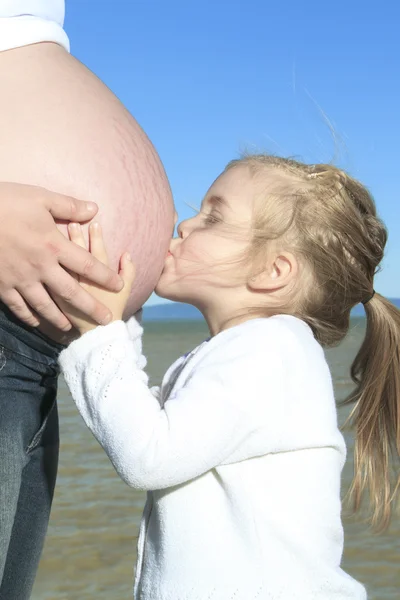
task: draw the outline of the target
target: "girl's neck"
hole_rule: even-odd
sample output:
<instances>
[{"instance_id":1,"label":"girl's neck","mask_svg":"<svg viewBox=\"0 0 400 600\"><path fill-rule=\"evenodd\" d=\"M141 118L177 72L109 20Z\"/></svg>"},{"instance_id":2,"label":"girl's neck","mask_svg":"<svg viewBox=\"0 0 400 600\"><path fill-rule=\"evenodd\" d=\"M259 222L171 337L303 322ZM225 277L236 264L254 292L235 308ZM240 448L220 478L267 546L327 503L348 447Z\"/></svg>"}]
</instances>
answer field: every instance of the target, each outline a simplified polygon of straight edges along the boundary
<instances>
[{"instance_id":1,"label":"girl's neck","mask_svg":"<svg viewBox=\"0 0 400 600\"><path fill-rule=\"evenodd\" d=\"M234 314L230 314L221 311L219 314L215 312L200 309L207 323L211 336L213 337L225 330L238 325L247 321L262 317L267 317L267 315L256 314L256 313L250 310L244 310L238 311Z\"/></svg>"}]
</instances>

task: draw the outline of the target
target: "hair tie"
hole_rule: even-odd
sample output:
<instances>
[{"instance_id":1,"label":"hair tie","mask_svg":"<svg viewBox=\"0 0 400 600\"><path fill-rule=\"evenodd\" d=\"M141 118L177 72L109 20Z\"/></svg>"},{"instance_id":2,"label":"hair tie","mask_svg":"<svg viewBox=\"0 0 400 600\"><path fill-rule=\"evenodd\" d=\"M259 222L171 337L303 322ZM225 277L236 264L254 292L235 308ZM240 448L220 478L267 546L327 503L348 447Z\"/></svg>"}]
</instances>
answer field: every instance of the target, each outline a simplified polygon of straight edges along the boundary
<instances>
[{"instance_id":1,"label":"hair tie","mask_svg":"<svg viewBox=\"0 0 400 600\"><path fill-rule=\"evenodd\" d=\"M375 294L375 290L372 290L372 292L370 296L363 301L362 300L362 304L365 306L368 302L370 302L372 298L373 298Z\"/></svg>"}]
</instances>

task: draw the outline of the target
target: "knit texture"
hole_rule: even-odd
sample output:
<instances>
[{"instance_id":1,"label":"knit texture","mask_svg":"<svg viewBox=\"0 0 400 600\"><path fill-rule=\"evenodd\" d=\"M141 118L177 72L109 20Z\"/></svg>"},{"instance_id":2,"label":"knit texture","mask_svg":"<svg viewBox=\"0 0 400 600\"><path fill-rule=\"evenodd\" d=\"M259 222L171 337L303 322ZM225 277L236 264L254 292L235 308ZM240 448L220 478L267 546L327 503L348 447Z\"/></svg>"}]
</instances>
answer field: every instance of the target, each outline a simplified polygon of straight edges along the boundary
<instances>
[{"instance_id":1,"label":"knit texture","mask_svg":"<svg viewBox=\"0 0 400 600\"><path fill-rule=\"evenodd\" d=\"M345 458L345 443L338 429L331 377L323 352L307 325L294 317L281 315L265 319L255 319L224 331L174 363L167 372L160 388L149 388L141 346L142 328L133 317L127 325L119 321L85 334L60 354L60 365L80 413L125 482L134 488L149 491L140 530L134 600L366 600L365 589L340 569L343 546L340 494L340 477Z\"/></svg>"}]
</instances>

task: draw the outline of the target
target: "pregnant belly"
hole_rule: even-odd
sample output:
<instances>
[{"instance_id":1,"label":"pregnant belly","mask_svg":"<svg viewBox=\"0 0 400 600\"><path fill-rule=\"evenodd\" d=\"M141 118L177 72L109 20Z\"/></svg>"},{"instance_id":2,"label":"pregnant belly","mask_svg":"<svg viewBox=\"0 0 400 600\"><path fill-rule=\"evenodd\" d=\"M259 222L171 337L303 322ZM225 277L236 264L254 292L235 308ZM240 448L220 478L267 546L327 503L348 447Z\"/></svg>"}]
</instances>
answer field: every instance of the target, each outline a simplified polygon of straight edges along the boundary
<instances>
[{"instance_id":1,"label":"pregnant belly","mask_svg":"<svg viewBox=\"0 0 400 600\"><path fill-rule=\"evenodd\" d=\"M124 316L130 316L143 304L153 290L161 272L173 229L173 203L167 178L156 152L144 132L111 91L92 73L56 44L38 44L0 54L0 180L37 185L82 199L95 201L100 208L96 219L101 223L113 267L117 267L119 257L126 250L130 251L137 268L137 278ZM41 330L57 341L67 341L65 336L44 323ZM66 225L59 224L60 229L66 234Z\"/></svg>"}]
</instances>

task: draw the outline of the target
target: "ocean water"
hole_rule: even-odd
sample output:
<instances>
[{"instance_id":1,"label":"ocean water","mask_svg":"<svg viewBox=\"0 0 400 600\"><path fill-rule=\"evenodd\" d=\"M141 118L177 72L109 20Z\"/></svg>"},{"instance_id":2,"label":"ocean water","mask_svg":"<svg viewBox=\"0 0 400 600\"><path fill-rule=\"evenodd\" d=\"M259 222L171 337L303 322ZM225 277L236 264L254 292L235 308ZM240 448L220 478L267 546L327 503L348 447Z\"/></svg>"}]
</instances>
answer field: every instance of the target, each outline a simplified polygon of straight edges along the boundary
<instances>
[{"instance_id":1,"label":"ocean water","mask_svg":"<svg viewBox=\"0 0 400 600\"><path fill-rule=\"evenodd\" d=\"M139 523L145 499L145 493L131 490L118 478L104 453L85 426L68 393L65 384L60 381L59 404L61 431L61 446L59 475L48 534L32 600L122 600L132 598L133 567L136 557L136 547ZM370 600L398 600L400 596L400 517L394 517L389 531L376 537L365 525L344 512L345 550L342 567L367 586ZM167 367L179 356L190 350L207 337L207 329L202 322L167 322L147 323L144 341L145 352L148 357L148 369L152 386L159 383ZM343 399L352 388L349 372L349 367L363 338L365 322L361 319L354 319L348 336L340 346L326 353L333 375L337 400ZM343 490L348 489L352 476L353 462L351 433L345 432L348 449L348 458L343 474ZM339 422L344 423L349 408L339 408Z\"/></svg>"}]
</instances>

